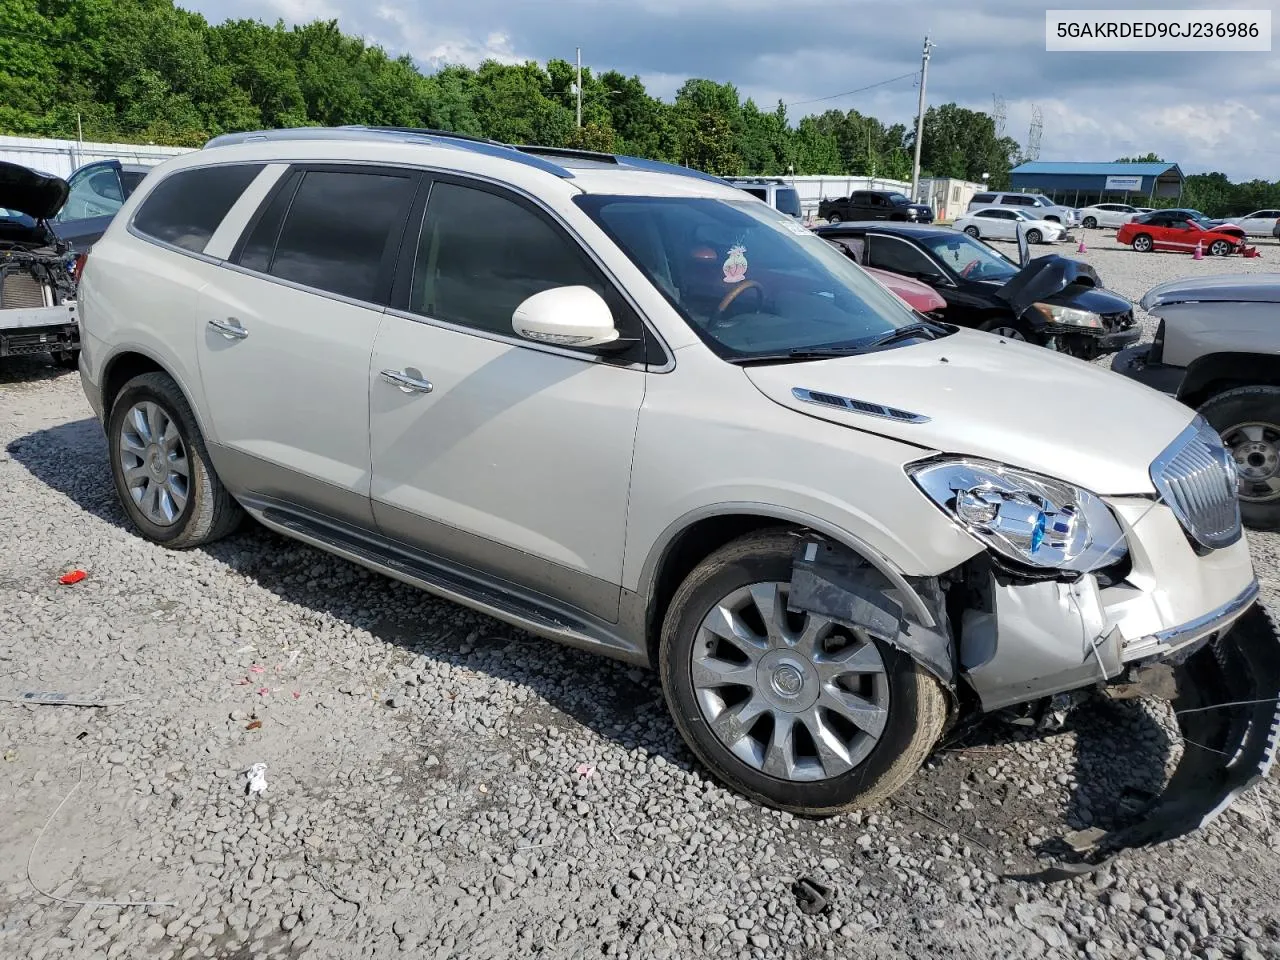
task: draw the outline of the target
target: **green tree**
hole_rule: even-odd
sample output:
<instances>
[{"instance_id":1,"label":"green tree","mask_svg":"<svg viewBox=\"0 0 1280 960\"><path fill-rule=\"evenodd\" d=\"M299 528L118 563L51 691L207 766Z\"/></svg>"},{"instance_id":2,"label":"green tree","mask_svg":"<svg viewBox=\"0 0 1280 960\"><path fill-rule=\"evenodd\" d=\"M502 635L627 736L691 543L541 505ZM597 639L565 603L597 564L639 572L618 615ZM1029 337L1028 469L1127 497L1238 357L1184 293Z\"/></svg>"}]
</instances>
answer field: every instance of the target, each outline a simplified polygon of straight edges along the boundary
<instances>
[{"instance_id":1,"label":"green tree","mask_svg":"<svg viewBox=\"0 0 1280 960\"><path fill-rule=\"evenodd\" d=\"M1128 156L1117 158L1116 163L1155 163L1164 162L1161 157L1153 153L1148 153L1140 156L1128 157Z\"/></svg>"},{"instance_id":2,"label":"green tree","mask_svg":"<svg viewBox=\"0 0 1280 960\"><path fill-rule=\"evenodd\" d=\"M993 117L949 103L927 109L924 119L921 152L921 169L929 175L959 178L974 182L982 180L983 174L989 174L991 187L998 188L1006 187L1018 148L1016 141L1008 137L997 137ZM905 140L905 145L914 149L914 135Z\"/></svg>"}]
</instances>

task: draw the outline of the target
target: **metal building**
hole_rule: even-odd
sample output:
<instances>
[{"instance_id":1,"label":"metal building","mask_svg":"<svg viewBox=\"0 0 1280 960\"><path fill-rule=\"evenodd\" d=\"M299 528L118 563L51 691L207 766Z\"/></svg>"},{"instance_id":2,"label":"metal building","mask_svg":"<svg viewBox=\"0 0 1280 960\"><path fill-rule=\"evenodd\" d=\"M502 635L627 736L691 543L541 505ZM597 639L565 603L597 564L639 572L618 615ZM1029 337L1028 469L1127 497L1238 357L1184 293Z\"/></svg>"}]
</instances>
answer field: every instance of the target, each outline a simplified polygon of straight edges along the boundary
<instances>
[{"instance_id":1,"label":"metal building","mask_svg":"<svg viewBox=\"0 0 1280 960\"><path fill-rule=\"evenodd\" d=\"M1028 161L1011 170L1011 188L1016 191L1043 193L1055 201L1076 208L1099 202L1118 202L1149 207L1158 198L1181 199L1185 177L1176 163L1165 162L1115 163Z\"/></svg>"}]
</instances>

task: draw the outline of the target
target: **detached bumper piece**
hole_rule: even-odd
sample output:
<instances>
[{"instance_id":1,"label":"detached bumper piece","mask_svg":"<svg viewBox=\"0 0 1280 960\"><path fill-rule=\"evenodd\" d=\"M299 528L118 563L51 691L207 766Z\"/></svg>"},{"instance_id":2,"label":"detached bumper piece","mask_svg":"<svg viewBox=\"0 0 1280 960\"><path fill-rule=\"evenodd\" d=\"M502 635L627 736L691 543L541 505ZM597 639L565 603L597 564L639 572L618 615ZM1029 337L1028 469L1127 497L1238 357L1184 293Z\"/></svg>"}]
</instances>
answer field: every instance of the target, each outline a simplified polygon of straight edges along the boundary
<instances>
[{"instance_id":1,"label":"detached bumper piece","mask_svg":"<svg viewBox=\"0 0 1280 960\"><path fill-rule=\"evenodd\" d=\"M1078 855L1017 879L1052 882L1089 874L1103 867L1125 849L1147 847L1182 837L1211 823L1241 795L1268 775L1280 748L1280 632L1264 607L1256 603L1226 632L1185 651L1172 663L1177 693L1173 702L1185 750L1166 788L1130 825L1107 833L1080 831L1063 839Z\"/></svg>"}]
</instances>

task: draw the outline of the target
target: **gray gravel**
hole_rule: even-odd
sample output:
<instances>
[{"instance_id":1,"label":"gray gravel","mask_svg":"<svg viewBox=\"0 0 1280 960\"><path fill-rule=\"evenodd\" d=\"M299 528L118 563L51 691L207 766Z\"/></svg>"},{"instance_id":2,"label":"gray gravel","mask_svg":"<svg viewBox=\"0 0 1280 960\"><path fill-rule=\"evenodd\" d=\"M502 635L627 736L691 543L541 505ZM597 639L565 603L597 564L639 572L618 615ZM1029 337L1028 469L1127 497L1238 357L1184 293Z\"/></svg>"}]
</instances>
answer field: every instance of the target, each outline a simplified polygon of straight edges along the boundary
<instances>
[{"instance_id":1,"label":"gray gravel","mask_svg":"<svg viewBox=\"0 0 1280 960\"><path fill-rule=\"evenodd\" d=\"M49 690L138 699L113 708L0 705L0 956L40 958L365 957L992 957L1242 958L1280 955L1280 790L1272 779L1203 833L1158 849L1132 852L1097 877L1042 888L1001 878L1035 862L1035 846L1071 826L1111 823L1125 786L1156 788L1176 754L1167 713L1152 703L1089 706L1070 732L1038 737L997 721L933 759L902 796L875 810L815 823L755 807L711 782L678 741L652 675L548 644L256 528L202 551L167 553L126 532L105 467L104 442L74 377L26 360L0 367L0 693ZM1214 262L1113 250L1093 231L1088 255L1109 287L1130 296L1190 269L1261 269L1271 260ZM832 912L813 918L799 912L789 887L802 874L837 886ZM1250 535L1269 604L1276 605L1278 537ZM53 902L28 885L27 860L39 835L30 875L40 890L69 899L167 901L173 906L78 906ZM247 796L245 771L266 762L267 791ZM72 567L88 571L83 583L63 587L56 578Z\"/></svg>"}]
</instances>

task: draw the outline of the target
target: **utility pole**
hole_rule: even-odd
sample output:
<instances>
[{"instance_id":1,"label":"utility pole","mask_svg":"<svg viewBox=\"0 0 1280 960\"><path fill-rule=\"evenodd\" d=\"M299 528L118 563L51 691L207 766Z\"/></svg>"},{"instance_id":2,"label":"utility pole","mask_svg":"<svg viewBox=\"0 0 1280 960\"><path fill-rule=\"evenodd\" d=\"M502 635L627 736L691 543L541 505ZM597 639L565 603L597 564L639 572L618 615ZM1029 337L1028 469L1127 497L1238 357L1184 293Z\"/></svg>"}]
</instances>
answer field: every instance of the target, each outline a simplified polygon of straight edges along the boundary
<instances>
[{"instance_id":1,"label":"utility pole","mask_svg":"<svg viewBox=\"0 0 1280 960\"><path fill-rule=\"evenodd\" d=\"M918 202L918 191L920 171L921 144L925 106L927 71L930 54L933 45L928 35L925 40L923 49L916 130L911 190L911 197L913 202Z\"/></svg>"},{"instance_id":2,"label":"utility pole","mask_svg":"<svg viewBox=\"0 0 1280 960\"><path fill-rule=\"evenodd\" d=\"M582 123L582 95L583 97L582 82L581 49L579 46L576 50L577 67L576 80L577 101L576 114L576 119L577 127L581 129Z\"/></svg>"}]
</instances>

